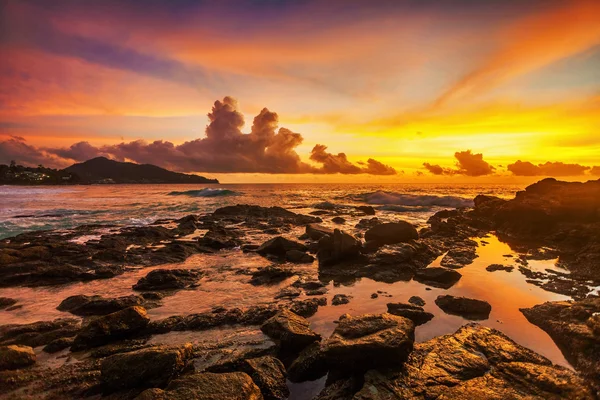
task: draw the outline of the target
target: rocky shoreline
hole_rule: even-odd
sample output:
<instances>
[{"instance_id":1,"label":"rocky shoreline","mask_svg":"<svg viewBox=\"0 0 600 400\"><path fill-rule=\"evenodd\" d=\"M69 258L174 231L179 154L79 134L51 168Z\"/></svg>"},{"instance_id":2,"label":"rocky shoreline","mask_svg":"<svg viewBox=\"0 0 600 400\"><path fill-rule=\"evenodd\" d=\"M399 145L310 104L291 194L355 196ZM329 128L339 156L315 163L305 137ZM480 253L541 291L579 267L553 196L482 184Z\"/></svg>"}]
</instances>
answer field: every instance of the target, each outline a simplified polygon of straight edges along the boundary
<instances>
[{"instance_id":1,"label":"rocky shoreline","mask_svg":"<svg viewBox=\"0 0 600 400\"><path fill-rule=\"evenodd\" d=\"M78 398L101 395L110 399L284 399L290 395L290 383L325 380L317 399L571 398L598 399L600 384L600 301L591 288L600 286L600 181L569 183L546 179L528 187L510 200L477 195L474 208L438 211L421 230L402 220L380 218L371 206L346 211L319 210L311 215L298 214L282 208L245 205L223 207L210 214L159 221L144 227L89 225L66 231L30 232L0 241L0 287L48 287L111 279L144 268L152 269L134 284L128 296L75 295L60 300L57 309L73 317L0 328L0 398ZM314 331L308 319L321 308L353 303L352 296L336 295L328 305L327 283L348 284L364 278L387 284L412 281L444 291L462 281L461 269L475 262L479 243L491 232L520 252L513 265L490 264L487 268L490 280L498 274L523 274L529 284L572 298L576 301L552 302L521 310L528 320L548 333L576 371L552 364L550 360L514 342L500 331L467 321L487 320L493 307L481 299L442 294L433 301L443 312L464 318L466 324L454 333L415 343L415 330L432 319L422 298L411 298L408 303L389 301L386 314L339 315L332 333L325 336ZM151 319L146 311L159 308L178 292L197 290L226 272L241 277L258 289L290 281L268 304L259 303L244 307L224 303L204 312ZM264 259L268 265L256 269L232 266L220 270L171 267L195 255L217 256L231 250ZM217 339L202 344L186 342L187 332L217 332ZM530 266L537 260L557 260L559 268L540 271ZM0 307L10 310L20 307L16 299L0 298ZM234 350L220 335L229 330L236 331ZM344 222L349 218L361 218L353 227ZM371 294L373 299L387 295L383 291Z\"/></svg>"}]
</instances>

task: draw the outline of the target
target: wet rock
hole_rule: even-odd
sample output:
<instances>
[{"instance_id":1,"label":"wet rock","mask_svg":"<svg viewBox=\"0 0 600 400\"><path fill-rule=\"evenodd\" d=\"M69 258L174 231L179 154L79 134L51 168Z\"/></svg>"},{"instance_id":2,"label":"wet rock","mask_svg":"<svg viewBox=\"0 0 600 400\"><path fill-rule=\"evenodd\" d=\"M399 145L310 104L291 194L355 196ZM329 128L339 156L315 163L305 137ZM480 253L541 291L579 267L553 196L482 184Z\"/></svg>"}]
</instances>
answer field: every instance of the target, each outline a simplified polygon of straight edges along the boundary
<instances>
[{"instance_id":1,"label":"wet rock","mask_svg":"<svg viewBox=\"0 0 600 400\"><path fill-rule=\"evenodd\" d=\"M321 336L313 331L309 327L310 323L302 317L288 310L282 310L262 325L261 329L266 335L279 342L282 349L293 351L298 351L312 343L321 339Z\"/></svg>"},{"instance_id":2,"label":"wet rock","mask_svg":"<svg viewBox=\"0 0 600 400\"><path fill-rule=\"evenodd\" d=\"M296 250L302 252L307 251L307 247L300 243L279 236L269 240L261 245L256 251L257 253L265 256L268 255L284 258L286 257L286 253L292 250Z\"/></svg>"},{"instance_id":3,"label":"wet rock","mask_svg":"<svg viewBox=\"0 0 600 400\"><path fill-rule=\"evenodd\" d=\"M443 267L458 269L470 264L478 257L476 253L476 247L460 247L456 248L450 249L447 253L442 259L440 263Z\"/></svg>"},{"instance_id":4,"label":"wet rock","mask_svg":"<svg viewBox=\"0 0 600 400\"><path fill-rule=\"evenodd\" d=\"M417 231L413 225L404 221L397 221L399 222L394 222L379 224L366 231L365 236L365 240L368 242L372 241L380 245L400 243L418 239L418 235Z\"/></svg>"},{"instance_id":5,"label":"wet rock","mask_svg":"<svg viewBox=\"0 0 600 400\"><path fill-rule=\"evenodd\" d=\"M320 239L324 236L332 236L333 234L333 230L331 229L318 224L310 224L306 226L306 235L312 240L318 241Z\"/></svg>"},{"instance_id":6,"label":"wet rock","mask_svg":"<svg viewBox=\"0 0 600 400\"><path fill-rule=\"evenodd\" d=\"M231 373L200 373L185 375L172 381L164 390L160 389L148 389L139 395L135 400L187 400L191 399L202 400L262 400L263 397L259 388L246 373L240 372L233 372Z\"/></svg>"},{"instance_id":7,"label":"wet rock","mask_svg":"<svg viewBox=\"0 0 600 400\"><path fill-rule=\"evenodd\" d=\"M318 249L317 256L320 266L331 266L345 260L357 258L360 256L361 247L361 242L351 235L345 232L335 229L332 235L323 236L318 243Z\"/></svg>"},{"instance_id":8,"label":"wet rock","mask_svg":"<svg viewBox=\"0 0 600 400\"><path fill-rule=\"evenodd\" d=\"M318 306L324 306L327 304L327 300L324 296L319 298L315 298L307 299L299 301L294 301L289 305L289 310L298 315L302 317L307 318L315 314L318 310Z\"/></svg>"},{"instance_id":9,"label":"wet rock","mask_svg":"<svg viewBox=\"0 0 600 400\"><path fill-rule=\"evenodd\" d=\"M508 266L500 264L492 264L488 266L487 265L486 270L490 272L501 271L512 272L514 268L514 266Z\"/></svg>"},{"instance_id":10,"label":"wet rock","mask_svg":"<svg viewBox=\"0 0 600 400\"><path fill-rule=\"evenodd\" d=\"M294 275L294 271L289 268L275 265L271 265L260 269L253 273L249 284L257 285L274 284L280 282Z\"/></svg>"},{"instance_id":11,"label":"wet rock","mask_svg":"<svg viewBox=\"0 0 600 400\"><path fill-rule=\"evenodd\" d=\"M150 320L148 317L144 308L138 306L134 306L111 314L95 318L82 327L73 344L72 349L76 351L87 348L99 346L115 340L126 338L138 333L147 326Z\"/></svg>"},{"instance_id":12,"label":"wet rock","mask_svg":"<svg viewBox=\"0 0 600 400\"><path fill-rule=\"evenodd\" d=\"M52 341L46 345L43 349L44 352L52 354L63 350L71 347L74 341L74 337L62 337L64 338L59 338Z\"/></svg>"},{"instance_id":13,"label":"wet rock","mask_svg":"<svg viewBox=\"0 0 600 400\"><path fill-rule=\"evenodd\" d=\"M321 288L310 290L306 290L305 292L306 296L311 296L324 295L328 293L328 289L325 287L321 287Z\"/></svg>"},{"instance_id":14,"label":"wet rock","mask_svg":"<svg viewBox=\"0 0 600 400\"><path fill-rule=\"evenodd\" d=\"M0 310L8 308L16 304L17 302L17 300L10 298L4 297L0 297Z\"/></svg>"},{"instance_id":15,"label":"wet rock","mask_svg":"<svg viewBox=\"0 0 600 400\"><path fill-rule=\"evenodd\" d=\"M404 317L409 319L414 322L416 326L424 324L433 319L434 315L431 313L425 311L422 307L411 304L401 303L388 303L387 305L388 313L395 315Z\"/></svg>"},{"instance_id":16,"label":"wet rock","mask_svg":"<svg viewBox=\"0 0 600 400\"><path fill-rule=\"evenodd\" d=\"M372 206L358 206L357 205L356 210L362 212L367 215L375 215L376 211L375 210Z\"/></svg>"},{"instance_id":17,"label":"wet rock","mask_svg":"<svg viewBox=\"0 0 600 400\"><path fill-rule=\"evenodd\" d=\"M440 295L435 301L436 305L448 314L458 315L470 320L481 320L489 318L489 315L491 311L491 305L485 301L463 297L457 297L450 295Z\"/></svg>"},{"instance_id":18,"label":"wet rock","mask_svg":"<svg viewBox=\"0 0 600 400\"><path fill-rule=\"evenodd\" d=\"M385 371L370 371L365 375L363 387L354 394L353 399L403 399L407 398L438 399L520 399L526 398L555 399L563 398L590 399L595 397L584 380L568 369L552 365L550 361L532 351L517 344L498 331L475 324L469 324L459 329L455 334L438 337L416 345L403 368Z\"/></svg>"},{"instance_id":19,"label":"wet rock","mask_svg":"<svg viewBox=\"0 0 600 400\"><path fill-rule=\"evenodd\" d=\"M285 259L288 261L295 263L311 263L314 261L314 257L302 251L298 250L290 250L285 253Z\"/></svg>"},{"instance_id":20,"label":"wet rock","mask_svg":"<svg viewBox=\"0 0 600 400\"><path fill-rule=\"evenodd\" d=\"M347 304L349 303L352 296L348 296L344 294L336 294L332 299L332 305L335 306Z\"/></svg>"},{"instance_id":21,"label":"wet rock","mask_svg":"<svg viewBox=\"0 0 600 400\"><path fill-rule=\"evenodd\" d=\"M168 290L183 289L197 283L202 274L200 271L181 269L155 269L139 280L133 287L134 290L143 291Z\"/></svg>"},{"instance_id":22,"label":"wet rock","mask_svg":"<svg viewBox=\"0 0 600 400\"><path fill-rule=\"evenodd\" d=\"M328 365L332 368L343 371L358 372L373 368L397 366L403 363L413 349L414 335L414 323L408 319L386 313L379 315L373 315L369 314L356 317L352 317L346 314L341 317L334 331L330 337L324 344L323 349Z\"/></svg>"},{"instance_id":23,"label":"wet rock","mask_svg":"<svg viewBox=\"0 0 600 400\"><path fill-rule=\"evenodd\" d=\"M419 270L417 270L415 274L414 279L419 282L432 286L447 289L451 287L458 282L462 276L460 273L454 270L442 267L429 267Z\"/></svg>"},{"instance_id":24,"label":"wet rock","mask_svg":"<svg viewBox=\"0 0 600 400\"><path fill-rule=\"evenodd\" d=\"M332 218L332 222L336 224L345 224L346 220L342 217L337 216L337 217Z\"/></svg>"},{"instance_id":25,"label":"wet rock","mask_svg":"<svg viewBox=\"0 0 600 400\"><path fill-rule=\"evenodd\" d=\"M208 232L203 237L198 240L199 244L216 250L227 249L238 247L242 244L242 232L236 229L228 228L216 225L209 228Z\"/></svg>"},{"instance_id":26,"label":"wet rock","mask_svg":"<svg viewBox=\"0 0 600 400\"><path fill-rule=\"evenodd\" d=\"M316 380L326 375L328 370L328 366L324 354L321 350L321 344L318 342L314 342L301 351L296 359L291 364L288 369L288 376L291 382L300 382Z\"/></svg>"},{"instance_id":27,"label":"wet rock","mask_svg":"<svg viewBox=\"0 0 600 400\"><path fill-rule=\"evenodd\" d=\"M274 298L276 299L287 298L292 298L300 296L302 292L299 288L291 287L290 287L282 289Z\"/></svg>"},{"instance_id":28,"label":"wet rock","mask_svg":"<svg viewBox=\"0 0 600 400\"><path fill-rule=\"evenodd\" d=\"M75 295L67 298L60 303L57 309L61 311L66 311L79 316L104 315L112 313L132 306L143 305L144 299L140 296L133 295L116 298L107 298L97 295L92 296L80 295Z\"/></svg>"},{"instance_id":29,"label":"wet rock","mask_svg":"<svg viewBox=\"0 0 600 400\"><path fill-rule=\"evenodd\" d=\"M164 346L160 346L113 355L101 360L101 381L104 393L110 393L126 389L133 388L162 387L189 365L189 361L192 355L192 345L188 343L180 348L171 348Z\"/></svg>"},{"instance_id":30,"label":"wet rock","mask_svg":"<svg viewBox=\"0 0 600 400\"><path fill-rule=\"evenodd\" d=\"M382 221L376 217L372 217L374 218L366 219L361 219L355 226L355 228L360 229L368 229L383 223L383 221Z\"/></svg>"},{"instance_id":31,"label":"wet rock","mask_svg":"<svg viewBox=\"0 0 600 400\"><path fill-rule=\"evenodd\" d=\"M372 293L370 297L372 298L370 299L377 299L379 297L378 293Z\"/></svg>"},{"instance_id":32,"label":"wet rock","mask_svg":"<svg viewBox=\"0 0 600 400\"><path fill-rule=\"evenodd\" d=\"M410 303L421 307L425 305L425 300L418 296L411 296L408 301Z\"/></svg>"},{"instance_id":33,"label":"wet rock","mask_svg":"<svg viewBox=\"0 0 600 400\"><path fill-rule=\"evenodd\" d=\"M286 399L289 395L289 391L286 380L286 371L284 366L280 360L271 356L264 356L245 360L240 362L238 367L240 371L249 375L254 383L258 386L265 400L275 400Z\"/></svg>"},{"instance_id":34,"label":"wet rock","mask_svg":"<svg viewBox=\"0 0 600 400\"><path fill-rule=\"evenodd\" d=\"M529 308L521 309L527 320L547 332L562 351L569 362L584 375L594 380L600 386L600 331L598 324L600 309L600 298L589 298L575 302L567 301L548 302Z\"/></svg>"},{"instance_id":35,"label":"wet rock","mask_svg":"<svg viewBox=\"0 0 600 400\"><path fill-rule=\"evenodd\" d=\"M313 400L351 400L354 398L354 394L363 386L363 381L360 377L354 376L349 378L335 380L335 381L325 387ZM377 396L379 390L378 390L371 396Z\"/></svg>"},{"instance_id":36,"label":"wet rock","mask_svg":"<svg viewBox=\"0 0 600 400\"><path fill-rule=\"evenodd\" d=\"M29 324L20 324L0 326L0 344L7 345L12 344L16 344L34 347L43 346L59 338L74 337L79 331L81 327L81 320L73 318L62 318L52 321L42 321Z\"/></svg>"},{"instance_id":37,"label":"wet rock","mask_svg":"<svg viewBox=\"0 0 600 400\"><path fill-rule=\"evenodd\" d=\"M7 370L14 370L23 368L35 364L36 360L36 356L32 348L28 346L12 345L0 346L0 371Z\"/></svg>"}]
</instances>

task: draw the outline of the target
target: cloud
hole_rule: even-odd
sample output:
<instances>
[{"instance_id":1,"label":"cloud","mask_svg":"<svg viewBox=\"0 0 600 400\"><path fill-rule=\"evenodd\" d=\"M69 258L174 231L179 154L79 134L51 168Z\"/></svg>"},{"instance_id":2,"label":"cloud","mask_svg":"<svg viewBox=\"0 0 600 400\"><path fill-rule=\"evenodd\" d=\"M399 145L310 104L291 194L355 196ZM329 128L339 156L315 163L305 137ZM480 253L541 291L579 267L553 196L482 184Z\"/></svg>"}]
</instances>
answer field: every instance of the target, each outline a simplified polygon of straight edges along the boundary
<instances>
[{"instance_id":1,"label":"cloud","mask_svg":"<svg viewBox=\"0 0 600 400\"><path fill-rule=\"evenodd\" d=\"M555 177L564 176L578 176L583 175L586 171L590 170L590 167L577 164L568 164L561 162L547 162L543 164L534 165L533 163L525 161L525 162L519 160L514 163L507 166L507 169L515 175L520 176L551 176ZM594 169L590 172L594 175Z\"/></svg>"},{"instance_id":2,"label":"cloud","mask_svg":"<svg viewBox=\"0 0 600 400\"><path fill-rule=\"evenodd\" d=\"M474 177L494 174L495 168L485 161L482 154L473 154L470 149L465 151L457 152L454 155L457 161L456 164L456 168L444 168L437 164L423 163L423 166L431 173L435 175L464 175Z\"/></svg>"},{"instance_id":3,"label":"cloud","mask_svg":"<svg viewBox=\"0 0 600 400\"><path fill-rule=\"evenodd\" d=\"M13 138L0 143L0 161L15 159L20 162L27 163L50 162L62 165L75 161L83 161L99 156L103 156L122 161L130 161L153 164L177 171L191 172L236 173L285 173L354 174L391 175L397 173L393 168L373 159L368 159L364 167L354 164L348 160L344 153L334 154L328 153L325 145L316 145L310 155L310 160L321 165L317 166L302 161L295 149L304 141L302 135L283 127L278 128L278 115L264 107L254 119L250 132L246 134L242 132L245 122L236 100L231 97L226 97L221 101L215 101L211 111L208 115L209 121L204 137L177 145L168 141L158 140L150 143L140 140L112 145L96 146L84 141L76 143L67 148L45 148L39 149Z\"/></svg>"},{"instance_id":4,"label":"cloud","mask_svg":"<svg viewBox=\"0 0 600 400\"><path fill-rule=\"evenodd\" d=\"M17 136L13 136L8 139L0 142L0 163L4 163L7 164L12 161L29 165L37 165L42 164L49 167L65 167L70 164L68 161L44 151L26 143L25 139Z\"/></svg>"},{"instance_id":5,"label":"cloud","mask_svg":"<svg viewBox=\"0 0 600 400\"><path fill-rule=\"evenodd\" d=\"M590 169L590 174L597 176L600 176L600 166L595 166Z\"/></svg>"}]
</instances>

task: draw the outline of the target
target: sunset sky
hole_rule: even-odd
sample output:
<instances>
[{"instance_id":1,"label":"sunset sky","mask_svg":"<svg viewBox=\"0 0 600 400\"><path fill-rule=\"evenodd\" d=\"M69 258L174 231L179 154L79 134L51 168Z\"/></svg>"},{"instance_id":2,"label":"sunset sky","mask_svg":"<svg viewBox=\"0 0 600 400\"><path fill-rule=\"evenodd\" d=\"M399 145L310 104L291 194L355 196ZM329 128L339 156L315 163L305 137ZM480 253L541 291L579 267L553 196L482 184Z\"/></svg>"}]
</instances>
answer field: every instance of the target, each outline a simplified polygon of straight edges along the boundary
<instances>
[{"instance_id":1,"label":"sunset sky","mask_svg":"<svg viewBox=\"0 0 600 400\"><path fill-rule=\"evenodd\" d=\"M537 180L540 176L600 177L600 1L506 1L349 1L132 1L0 0L0 164L14 159L23 164L63 167L99 155L137 162L149 162L178 171L203 173L226 182L257 181L390 182L413 181L502 181Z\"/></svg>"}]
</instances>

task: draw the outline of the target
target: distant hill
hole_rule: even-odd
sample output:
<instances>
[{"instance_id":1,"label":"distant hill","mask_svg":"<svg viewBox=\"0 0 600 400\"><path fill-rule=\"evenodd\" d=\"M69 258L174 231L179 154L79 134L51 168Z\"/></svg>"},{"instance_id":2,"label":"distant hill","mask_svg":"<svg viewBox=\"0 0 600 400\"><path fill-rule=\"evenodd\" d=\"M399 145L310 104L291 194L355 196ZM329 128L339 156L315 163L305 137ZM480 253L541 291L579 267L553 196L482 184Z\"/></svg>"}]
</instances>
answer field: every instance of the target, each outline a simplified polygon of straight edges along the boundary
<instances>
[{"instance_id":1,"label":"distant hill","mask_svg":"<svg viewBox=\"0 0 600 400\"><path fill-rule=\"evenodd\" d=\"M138 164L127 162L121 162L108 159L104 157L97 157L84 162L75 164L63 170L68 173L78 176L81 181L87 183L168 183L172 184L181 183L220 183L215 179L210 179L197 175L179 173L167 170L151 164Z\"/></svg>"}]
</instances>

